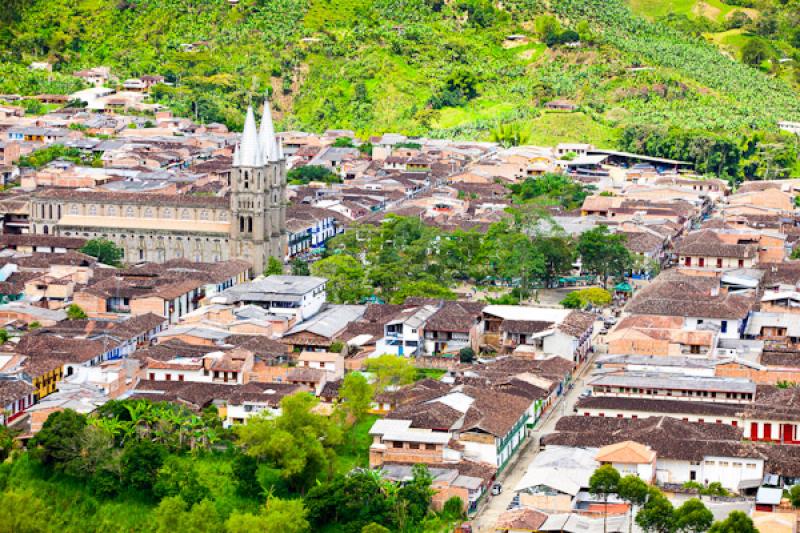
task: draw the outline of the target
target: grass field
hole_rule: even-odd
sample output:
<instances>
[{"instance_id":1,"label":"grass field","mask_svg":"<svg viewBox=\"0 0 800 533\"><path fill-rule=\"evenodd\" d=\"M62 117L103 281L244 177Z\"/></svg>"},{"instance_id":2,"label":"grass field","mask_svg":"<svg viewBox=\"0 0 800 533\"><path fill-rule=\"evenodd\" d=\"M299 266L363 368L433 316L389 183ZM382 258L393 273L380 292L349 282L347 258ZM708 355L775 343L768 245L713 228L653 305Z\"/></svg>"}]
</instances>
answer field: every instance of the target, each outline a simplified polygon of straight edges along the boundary
<instances>
[{"instance_id":1,"label":"grass field","mask_svg":"<svg viewBox=\"0 0 800 533\"><path fill-rule=\"evenodd\" d=\"M619 134L618 130L595 121L589 116L581 112L566 113L558 112L545 112L539 117L528 122L527 126L530 128L530 139L527 144L542 146L554 146L561 142L584 142L593 144L599 147L611 147L615 146Z\"/></svg>"},{"instance_id":2,"label":"grass field","mask_svg":"<svg viewBox=\"0 0 800 533\"><path fill-rule=\"evenodd\" d=\"M673 13L691 17L704 16L717 22L722 22L735 10L745 11L752 19L757 15L757 10L728 5L718 0L630 0L630 5L635 12L652 20Z\"/></svg>"}]
</instances>

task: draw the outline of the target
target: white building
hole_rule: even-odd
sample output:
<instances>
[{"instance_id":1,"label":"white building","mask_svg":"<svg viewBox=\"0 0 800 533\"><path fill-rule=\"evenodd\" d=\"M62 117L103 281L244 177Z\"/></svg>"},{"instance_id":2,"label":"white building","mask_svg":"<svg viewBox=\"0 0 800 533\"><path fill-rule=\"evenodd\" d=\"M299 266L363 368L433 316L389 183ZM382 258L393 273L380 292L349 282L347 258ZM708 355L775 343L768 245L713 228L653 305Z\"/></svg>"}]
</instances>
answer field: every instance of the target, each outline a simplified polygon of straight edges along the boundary
<instances>
[{"instance_id":1,"label":"white building","mask_svg":"<svg viewBox=\"0 0 800 533\"><path fill-rule=\"evenodd\" d=\"M309 276L273 275L229 288L211 298L211 303L218 304L256 305L267 310L272 314L293 316L299 321L305 320L315 315L322 307L326 300L326 287L327 279L319 277Z\"/></svg>"}]
</instances>

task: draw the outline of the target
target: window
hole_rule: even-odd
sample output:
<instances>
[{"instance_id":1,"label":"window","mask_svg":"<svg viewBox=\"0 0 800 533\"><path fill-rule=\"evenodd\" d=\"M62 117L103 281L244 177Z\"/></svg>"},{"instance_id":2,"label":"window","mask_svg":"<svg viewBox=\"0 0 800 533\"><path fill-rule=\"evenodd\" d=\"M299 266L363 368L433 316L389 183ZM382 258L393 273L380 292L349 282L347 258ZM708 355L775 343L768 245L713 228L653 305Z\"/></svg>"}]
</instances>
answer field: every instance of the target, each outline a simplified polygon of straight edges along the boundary
<instances>
[{"instance_id":1,"label":"window","mask_svg":"<svg viewBox=\"0 0 800 533\"><path fill-rule=\"evenodd\" d=\"M209 220L209 214L207 210L202 210L200 213L200 219L203 220Z\"/></svg>"},{"instance_id":2,"label":"window","mask_svg":"<svg viewBox=\"0 0 800 533\"><path fill-rule=\"evenodd\" d=\"M116 216L117 214L117 210L115 206L109 206L106 208L106 212L108 216Z\"/></svg>"},{"instance_id":3,"label":"window","mask_svg":"<svg viewBox=\"0 0 800 533\"><path fill-rule=\"evenodd\" d=\"M171 218L173 217L173 213L171 208L165 208L162 212L164 218Z\"/></svg>"},{"instance_id":4,"label":"window","mask_svg":"<svg viewBox=\"0 0 800 533\"><path fill-rule=\"evenodd\" d=\"M723 262L722 258L717 258L716 265L717 268L722 268Z\"/></svg>"},{"instance_id":5,"label":"window","mask_svg":"<svg viewBox=\"0 0 800 533\"><path fill-rule=\"evenodd\" d=\"M152 208L148 207L147 207L144 212L144 215L142 215L146 218L153 218L153 212Z\"/></svg>"},{"instance_id":6,"label":"window","mask_svg":"<svg viewBox=\"0 0 800 533\"><path fill-rule=\"evenodd\" d=\"M179 374L178 376L178 380L182 382L183 380L184 382L184 376L183 374Z\"/></svg>"},{"instance_id":7,"label":"window","mask_svg":"<svg viewBox=\"0 0 800 533\"><path fill-rule=\"evenodd\" d=\"M90 205L88 212L89 215L92 216L96 216L98 211L96 205Z\"/></svg>"},{"instance_id":8,"label":"window","mask_svg":"<svg viewBox=\"0 0 800 533\"><path fill-rule=\"evenodd\" d=\"M722 468L726 468L729 466L729 462L727 461L721 461L720 460L719 465Z\"/></svg>"},{"instance_id":9,"label":"window","mask_svg":"<svg viewBox=\"0 0 800 533\"><path fill-rule=\"evenodd\" d=\"M756 469L757 465L754 463L747 463L746 466L747 469Z\"/></svg>"},{"instance_id":10,"label":"window","mask_svg":"<svg viewBox=\"0 0 800 533\"><path fill-rule=\"evenodd\" d=\"M73 204L74 205L70 205L69 210L69 214L72 215L78 215L79 213L78 206Z\"/></svg>"},{"instance_id":11,"label":"window","mask_svg":"<svg viewBox=\"0 0 800 533\"><path fill-rule=\"evenodd\" d=\"M155 379L155 373L151 373L153 372L149 373L149 379L152 381L156 380Z\"/></svg>"},{"instance_id":12,"label":"window","mask_svg":"<svg viewBox=\"0 0 800 533\"><path fill-rule=\"evenodd\" d=\"M184 220L189 220L190 218L190 211L187 209L183 209L181 212L181 219Z\"/></svg>"},{"instance_id":13,"label":"window","mask_svg":"<svg viewBox=\"0 0 800 533\"><path fill-rule=\"evenodd\" d=\"M418 443L410 443L409 446L410 449L412 449L416 450L420 448L420 444Z\"/></svg>"},{"instance_id":14,"label":"window","mask_svg":"<svg viewBox=\"0 0 800 533\"><path fill-rule=\"evenodd\" d=\"M743 259L739 259L738 262L738 267L742 268L744 265L744 261Z\"/></svg>"},{"instance_id":15,"label":"window","mask_svg":"<svg viewBox=\"0 0 800 533\"><path fill-rule=\"evenodd\" d=\"M706 461L706 465L709 466L715 466L716 464L716 462L714 461Z\"/></svg>"},{"instance_id":16,"label":"window","mask_svg":"<svg viewBox=\"0 0 800 533\"><path fill-rule=\"evenodd\" d=\"M698 260L698 264L700 267L704 267L705 258L704 257L700 257Z\"/></svg>"},{"instance_id":17,"label":"window","mask_svg":"<svg viewBox=\"0 0 800 533\"><path fill-rule=\"evenodd\" d=\"M722 320L721 323L721 330L720 328L721 333L726 333L728 328L728 321L726 320Z\"/></svg>"},{"instance_id":18,"label":"window","mask_svg":"<svg viewBox=\"0 0 800 533\"><path fill-rule=\"evenodd\" d=\"M126 209L125 214L126 217L131 217L131 218L135 216L133 207L132 206L128 206Z\"/></svg>"},{"instance_id":19,"label":"window","mask_svg":"<svg viewBox=\"0 0 800 533\"><path fill-rule=\"evenodd\" d=\"M167 381L171 381L171 374L167 374L166 373L165 378Z\"/></svg>"},{"instance_id":20,"label":"window","mask_svg":"<svg viewBox=\"0 0 800 533\"><path fill-rule=\"evenodd\" d=\"M686 257L684 262L685 266L689 267L690 266L692 265L692 261L691 257Z\"/></svg>"},{"instance_id":21,"label":"window","mask_svg":"<svg viewBox=\"0 0 800 533\"><path fill-rule=\"evenodd\" d=\"M429 444L425 444L425 449L428 450L435 450L436 448L435 444L433 444L427 443ZM755 467L755 465L751 465L754 467ZM750 466L749 464L748 466Z\"/></svg>"},{"instance_id":22,"label":"window","mask_svg":"<svg viewBox=\"0 0 800 533\"><path fill-rule=\"evenodd\" d=\"M396 449L400 449L403 448L403 444L404 443L395 441L395 442L392 443L392 447Z\"/></svg>"}]
</instances>

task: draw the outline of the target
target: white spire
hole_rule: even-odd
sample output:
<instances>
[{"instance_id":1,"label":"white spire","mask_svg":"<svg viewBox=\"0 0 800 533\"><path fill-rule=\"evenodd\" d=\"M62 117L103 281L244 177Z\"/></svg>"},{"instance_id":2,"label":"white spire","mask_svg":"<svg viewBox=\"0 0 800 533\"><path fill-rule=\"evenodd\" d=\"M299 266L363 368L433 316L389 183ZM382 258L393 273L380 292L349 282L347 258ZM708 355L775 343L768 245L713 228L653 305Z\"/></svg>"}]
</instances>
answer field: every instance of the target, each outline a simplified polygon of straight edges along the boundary
<instances>
[{"instance_id":1,"label":"white spire","mask_svg":"<svg viewBox=\"0 0 800 533\"><path fill-rule=\"evenodd\" d=\"M253 167L262 166L262 156L260 151L255 116L251 105L249 106L247 112L243 131L240 144L235 155L238 156L238 166Z\"/></svg>"},{"instance_id":2,"label":"white spire","mask_svg":"<svg viewBox=\"0 0 800 533\"><path fill-rule=\"evenodd\" d=\"M275 161L279 159L276 150L276 142L270 103L267 95L264 101L264 109L259 134L259 144L265 161Z\"/></svg>"}]
</instances>

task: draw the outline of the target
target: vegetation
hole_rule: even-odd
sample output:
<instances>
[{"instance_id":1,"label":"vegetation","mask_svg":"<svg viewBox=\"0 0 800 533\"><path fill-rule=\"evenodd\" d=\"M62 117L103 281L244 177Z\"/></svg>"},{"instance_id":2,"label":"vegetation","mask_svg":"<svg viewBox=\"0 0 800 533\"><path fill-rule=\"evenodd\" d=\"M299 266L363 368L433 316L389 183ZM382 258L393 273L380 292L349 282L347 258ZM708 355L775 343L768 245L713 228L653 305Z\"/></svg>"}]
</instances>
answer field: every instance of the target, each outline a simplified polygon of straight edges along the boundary
<instances>
[{"instance_id":1,"label":"vegetation","mask_svg":"<svg viewBox=\"0 0 800 533\"><path fill-rule=\"evenodd\" d=\"M431 0L345 2L341 0L245 0L236 5L208 0L33 0L10 0L2 14L0 92L30 94L45 92L70 93L83 85L66 73L89 66L110 65L119 77L160 73L170 82L152 88L151 99L168 105L178 114L240 127L242 111L253 95L269 92L281 127L289 129L348 128L363 137L388 130L439 137L494 138L505 145L571 139L613 146L624 128L657 125L711 138L756 135L753 155L758 167L779 120L800 120L796 104L798 77L798 10L795 0L758 0L758 9L690 0L631 0L633 11L624 0L566 0L556 3L516 0L498 7L482 0L443 2ZM547 113L541 106L554 98L576 101L580 113ZM30 60L51 60L55 73L27 70ZM513 33L524 33L531 41L509 45L504 38ZM750 169L742 167L737 173L750 177Z\"/></svg>"},{"instance_id":2,"label":"vegetation","mask_svg":"<svg viewBox=\"0 0 800 533\"><path fill-rule=\"evenodd\" d=\"M368 359L366 369L375 375L374 387L376 392L383 392L388 388L394 388L414 382L416 375L416 370L411 364L407 358L386 354L379 357Z\"/></svg>"},{"instance_id":3,"label":"vegetation","mask_svg":"<svg viewBox=\"0 0 800 533\"><path fill-rule=\"evenodd\" d=\"M528 178L521 182L512 184L510 188L514 202L520 204L533 204L545 206L556 205L568 210L580 207L585 199L593 189L571 179L563 174L547 174L534 178Z\"/></svg>"},{"instance_id":4,"label":"vegetation","mask_svg":"<svg viewBox=\"0 0 800 533\"><path fill-rule=\"evenodd\" d=\"M306 165L294 168L287 173L287 178L290 184L307 184L311 182L336 183L341 183L342 179L326 167L315 165Z\"/></svg>"},{"instance_id":5,"label":"vegetation","mask_svg":"<svg viewBox=\"0 0 800 533\"><path fill-rule=\"evenodd\" d=\"M86 319L87 315L81 307L73 303L68 306L66 310L68 320L73 320Z\"/></svg>"},{"instance_id":6,"label":"vegetation","mask_svg":"<svg viewBox=\"0 0 800 533\"><path fill-rule=\"evenodd\" d=\"M112 241L102 238L88 240L80 250L81 252L94 257L101 263L112 266L120 266L123 255L123 250L115 245Z\"/></svg>"},{"instance_id":7,"label":"vegetation","mask_svg":"<svg viewBox=\"0 0 800 533\"><path fill-rule=\"evenodd\" d=\"M19 166L25 168L32 168L39 169L57 159L67 160L76 163L91 163L91 160L87 160L80 150L76 148L67 148L59 144L54 144L47 147L35 151L28 155L20 157Z\"/></svg>"},{"instance_id":8,"label":"vegetation","mask_svg":"<svg viewBox=\"0 0 800 533\"><path fill-rule=\"evenodd\" d=\"M602 307L611 303L612 299L611 293L605 289L597 288L588 288L571 292L560 302L562 306L571 309L583 309L590 305L596 307Z\"/></svg>"},{"instance_id":9,"label":"vegetation","mask_svg":"<svg viewBox=\"0 0 800 533\"><path fill-rule=\"evenodd\" d=\"M263 272L264 276L277 275L283 275L283 264L277 257L270 256Z\"/></svg>"}]
</instances>

